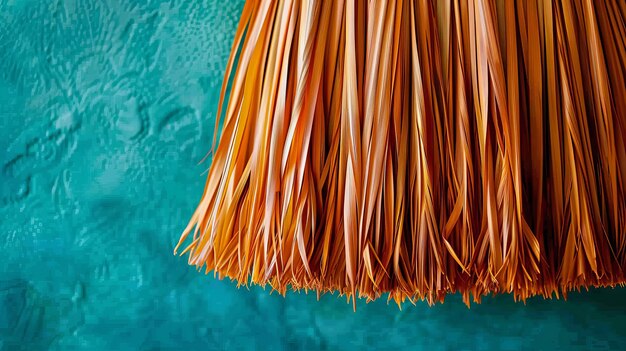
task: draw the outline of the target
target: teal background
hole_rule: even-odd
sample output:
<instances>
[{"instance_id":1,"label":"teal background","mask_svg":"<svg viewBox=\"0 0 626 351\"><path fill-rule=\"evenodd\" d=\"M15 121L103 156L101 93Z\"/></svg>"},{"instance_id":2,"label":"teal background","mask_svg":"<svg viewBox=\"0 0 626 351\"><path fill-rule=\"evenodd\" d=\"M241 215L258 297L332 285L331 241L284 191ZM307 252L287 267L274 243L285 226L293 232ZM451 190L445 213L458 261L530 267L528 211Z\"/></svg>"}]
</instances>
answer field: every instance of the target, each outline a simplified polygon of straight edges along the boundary
<instances>
[{"instance_id":1,"label":"teal background","mask_svg":"<svg viewBox=\"0 0 626 351\"><path fill-rule=\"evenodd\" d=\"M405 305L403 311L383 300L368 304L360 300L356 314L343 298L326 294L318 303L315 294L289 293L286 298L257 287L237 290L233 283L197 273L184 259L172 256L173 246L196 205L204 184L207 164L197 165L210 146L219 87L243 1L191 0L0 0L0 350L148 350L197 349L382 350L603 349L626 349L626 290L606 289L572 295L568 301L532 299L524 305L507 296L491 298L469 309L455 296L432 308L423 303Z\"/></svg>"}]
</instances>

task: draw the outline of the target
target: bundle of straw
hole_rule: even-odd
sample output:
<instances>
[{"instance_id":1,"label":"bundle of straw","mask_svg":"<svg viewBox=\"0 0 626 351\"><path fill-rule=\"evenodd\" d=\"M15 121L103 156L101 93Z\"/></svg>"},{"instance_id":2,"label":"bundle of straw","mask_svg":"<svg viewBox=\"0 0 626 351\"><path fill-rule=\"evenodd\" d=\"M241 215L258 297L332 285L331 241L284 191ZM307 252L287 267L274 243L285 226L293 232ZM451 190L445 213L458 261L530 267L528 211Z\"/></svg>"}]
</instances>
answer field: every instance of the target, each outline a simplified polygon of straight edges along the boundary
<instances>
[{"instance_id":1,"label":"bundle of straw","mask_svg":"<svg viewBox=\"0 0 626 351\"><path fill-rule=\"evenodd\" d=\"M327 291L375 299L386 293L397 302L419 298L432 303L459 291L467 303L489 293L509 293L522 300L534 295L550 297L587 286L612 286L625 283L626 241L626 0L544 0L507 1L485 0L369 0L248 0L242 11L222 89L216 127L222 135L214 151L204 194L176 249L185 243L190 264L243 283L267 284L284 295L287 288Z\"/></svg>"}]
</instances>

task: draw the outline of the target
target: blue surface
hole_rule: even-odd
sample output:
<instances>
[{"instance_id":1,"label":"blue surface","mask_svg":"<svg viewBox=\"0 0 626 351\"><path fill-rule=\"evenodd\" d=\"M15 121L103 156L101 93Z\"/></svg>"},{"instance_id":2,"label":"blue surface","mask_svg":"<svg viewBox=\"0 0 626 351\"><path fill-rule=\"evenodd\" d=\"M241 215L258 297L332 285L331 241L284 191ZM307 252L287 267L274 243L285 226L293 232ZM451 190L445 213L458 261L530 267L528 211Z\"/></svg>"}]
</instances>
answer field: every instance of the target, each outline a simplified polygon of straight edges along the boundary
<instances>
[{"instance_id":1,"label":"blue surface","mask_svg":"<svg viewBox=\"0 0 626 351\"><path fill-rule=\"evenodd\" d=\"M186 265L186 260L172 256L172 248L196 205L204 184L206 164L196 165L209 148L218 93L242 1L190 0L153 1L117 0L0 0L0 253L0 350L92 350L231 349L326 349L330 350L419 349L435 350L548 349L624 349L626 345L626 289L595 291L571 296L569 301L533 299L526 304L515 304L509 296L486 299L484 304L467 309L456 296L430 309L424 302L400 310L384 301L368 304L359 301L357 314L342 298L291 293L285 298L256 287L237 290L232 282L205 277Z\"/></svg>"}]
</instances>

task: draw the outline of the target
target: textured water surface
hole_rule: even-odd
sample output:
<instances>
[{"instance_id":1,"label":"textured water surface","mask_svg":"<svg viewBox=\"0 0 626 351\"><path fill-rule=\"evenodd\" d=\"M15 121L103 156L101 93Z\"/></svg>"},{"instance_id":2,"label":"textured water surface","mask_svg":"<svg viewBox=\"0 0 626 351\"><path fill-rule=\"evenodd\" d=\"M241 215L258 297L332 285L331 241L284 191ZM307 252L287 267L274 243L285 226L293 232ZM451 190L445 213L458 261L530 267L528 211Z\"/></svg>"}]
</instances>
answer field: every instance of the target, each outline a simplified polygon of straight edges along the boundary
<instances>
[{"instance_id":1,"label":"textured water surface","mask_svg":"<svg viewBox=\"0 0 626 351\"><path fill-rule=\"evenodd\" d=\"M197 164L209 148L222 75L243 1L191 0L0 0L0 350L108 350L217 349L330 350L425 349L429 350L554 349L626 349L626 290L601 290L572 296L569 302L532 299L525 307L506 296L486 300L484 304L467 309L456 297L430 309L424 302L400 310L381 301L370 304L360 301L356 315L344 299L328 295L317 301L315 294L289 294L286 299L257 287L237 290L232 283L203 276L170 253L201 195L207 164Z\"/></svg>"}]
</instances>

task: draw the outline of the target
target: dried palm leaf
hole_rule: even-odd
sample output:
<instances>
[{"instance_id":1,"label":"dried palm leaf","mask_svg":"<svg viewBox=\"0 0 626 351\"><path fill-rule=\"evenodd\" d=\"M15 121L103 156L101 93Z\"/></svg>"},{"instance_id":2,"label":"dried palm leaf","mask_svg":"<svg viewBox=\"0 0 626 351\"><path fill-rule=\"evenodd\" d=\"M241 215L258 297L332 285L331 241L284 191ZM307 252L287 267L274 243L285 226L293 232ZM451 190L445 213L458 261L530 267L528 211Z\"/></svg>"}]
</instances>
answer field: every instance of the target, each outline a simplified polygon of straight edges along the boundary
<instances>
[{"instance_id":1,"label":"dried palm leaf","mask_svg":"<svg viewBox=\"0 0 626 351\"><path fill-rule=\"evenodd\" d=\"M397 302L419 298L434 304L450 293L460 292L467 303L489 293L510 293L522 300L534 295L557 296L582 287L624 285L626 260L626 6L620 1L593 2L586 0L530 0L522 2L487 0L457 1L396 0L390 1L248 0L244 6L225 74L216 123L221 138L214 150L204 193L175 250L183 248L193 266L242 283L268 284L283 295L288 288L339 292L355 302L357 296L375 299L386 293Z\"/></svg>"}]
</instances>

